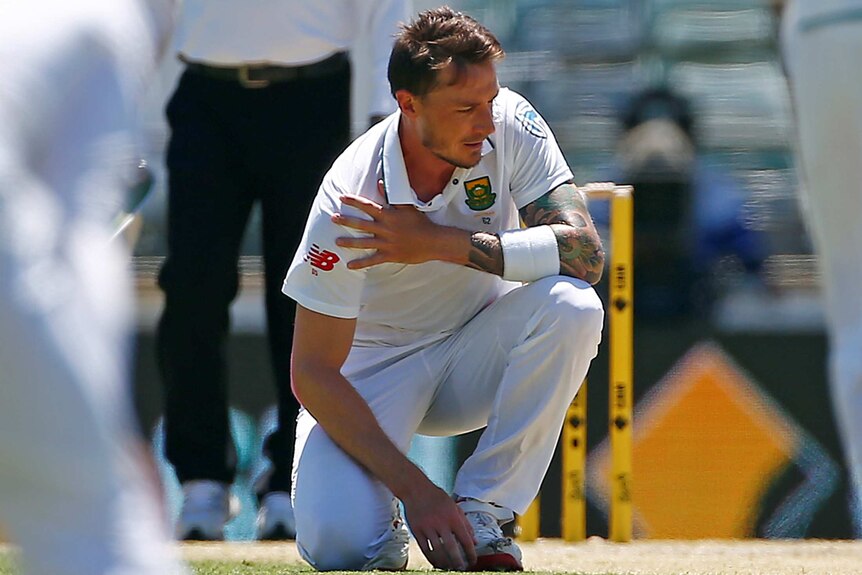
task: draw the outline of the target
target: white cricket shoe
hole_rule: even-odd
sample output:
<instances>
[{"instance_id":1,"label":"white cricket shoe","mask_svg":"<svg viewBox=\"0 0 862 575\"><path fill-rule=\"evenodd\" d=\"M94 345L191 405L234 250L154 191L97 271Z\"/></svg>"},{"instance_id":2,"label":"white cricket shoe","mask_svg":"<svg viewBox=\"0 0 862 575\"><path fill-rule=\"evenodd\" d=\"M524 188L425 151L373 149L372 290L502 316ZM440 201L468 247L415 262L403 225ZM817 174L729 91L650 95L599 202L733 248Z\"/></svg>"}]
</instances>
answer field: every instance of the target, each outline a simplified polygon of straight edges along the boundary
<instances>
[{"instance_id":1,"label":"white cricket shoe","mask_svg":"<svg viewBox=\"0 0 862 575\"><path fill-rule=\"evenodd\" d=\"M296 524L290 496L286 491L273 491L263 496L257 518L257 539L274 541L281 540L292 540L296 538Z\"/></svg>"},{"instance_id":2,"label":"white cricket shoe","mask_svg":"<svg viewBox=\"0 0 862 575\"><path fill-rule=\"evenodd\" d=\"M182 484L183 498L182 508L176 526L175 535L178 540L191 540L214 541L224 539L224 526L239 513L239 500L231 494L228 485L214 480L191 480Z\"/></svg>"},{"instance_id":3,"label":"white cricket shoe","mask_svg":"<svg viewBox=\"0 0 862 575\"><path fill-rule=\"evenodd\" d=\"M400 508L397 501L393 501L393 513L391 526L389 530L389 538L385 541L375 557L371 558L362 568L363 571L403 571L407 569L409 544L409 531L401 515Z\"/></svg>"},{"instance_id":4,"label":"white cricket shoe","mask_svg":"<svg viewBox=\"0 0 862 575\"><path fill-rule=\"evenodd\" d=\"M498 519L490 513L482 511L466 511L465 515L473 529L476 546L477 562L468 569L472 571L523 571L521 551L511 538L504 536Z\"/></svg>"}]
</instances>

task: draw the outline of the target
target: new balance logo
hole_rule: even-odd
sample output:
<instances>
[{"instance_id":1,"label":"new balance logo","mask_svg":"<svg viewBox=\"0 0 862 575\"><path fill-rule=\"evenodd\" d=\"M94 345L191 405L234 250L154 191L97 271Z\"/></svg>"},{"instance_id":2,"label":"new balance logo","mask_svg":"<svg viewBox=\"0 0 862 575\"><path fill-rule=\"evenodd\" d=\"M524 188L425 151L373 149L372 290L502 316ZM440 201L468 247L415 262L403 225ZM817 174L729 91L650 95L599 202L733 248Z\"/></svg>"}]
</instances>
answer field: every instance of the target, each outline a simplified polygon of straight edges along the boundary
<instances>
[{"instance_id":1,"label":"new balance logo","mask_svg":"<svg viewBox=\"0 0 862 575\"><path fill-rule=\"evenodd\" d=\"M331 271L336 263L340 261L340 258L334 253L330 251L321 249L317 244L312 244L312 246L304 258L313 267L323 271ZM311 270L313 274L317 275L316 270Z\"/></svg>"}]
</instances>

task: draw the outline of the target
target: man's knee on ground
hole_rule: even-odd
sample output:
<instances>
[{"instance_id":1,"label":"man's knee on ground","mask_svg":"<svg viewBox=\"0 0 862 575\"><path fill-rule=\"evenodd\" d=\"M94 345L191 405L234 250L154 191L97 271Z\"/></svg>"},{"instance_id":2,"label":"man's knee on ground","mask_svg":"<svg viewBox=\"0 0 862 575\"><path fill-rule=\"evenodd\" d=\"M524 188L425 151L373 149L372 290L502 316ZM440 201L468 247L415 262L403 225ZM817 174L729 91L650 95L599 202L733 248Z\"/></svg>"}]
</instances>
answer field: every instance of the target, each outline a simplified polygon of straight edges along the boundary
<instances>
[{"instance_id":1,"label":"man's knee on ground","mask_svg":"<svg viewBox=\"0 0 862 575\"><path fill-rule=\"evenodd\" d=\"M374 538L368 529L369 521L356 521L354 514L343 512L337 517L324 517L319 515L304 522L298 522L297 544L301 549L303 556L315 569L323 571L340 570L360 570L368 560L367 554Z\"/></svg>"}]
</instances>

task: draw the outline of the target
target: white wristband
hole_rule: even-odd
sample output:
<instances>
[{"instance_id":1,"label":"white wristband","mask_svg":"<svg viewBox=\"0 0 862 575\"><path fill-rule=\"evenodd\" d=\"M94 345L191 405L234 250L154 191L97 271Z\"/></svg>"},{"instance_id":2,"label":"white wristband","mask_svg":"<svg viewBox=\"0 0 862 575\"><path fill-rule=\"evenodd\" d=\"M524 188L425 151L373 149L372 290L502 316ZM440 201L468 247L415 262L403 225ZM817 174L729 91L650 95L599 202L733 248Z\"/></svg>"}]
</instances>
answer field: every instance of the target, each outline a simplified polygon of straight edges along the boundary
<instances>
[{"instance_id":1,"label":"white wristband","mask_svg":"<svg viewBox=\"0 0 862 575\"><path fill-rule=\"evenodd\" d=\"M554 275L560 275L560 265L558 245L555 233L549 225L542 225L536 227L502 232L499 236L503 254L503 279L514 281L528 282Z\"/></svg>"}]
</instances>

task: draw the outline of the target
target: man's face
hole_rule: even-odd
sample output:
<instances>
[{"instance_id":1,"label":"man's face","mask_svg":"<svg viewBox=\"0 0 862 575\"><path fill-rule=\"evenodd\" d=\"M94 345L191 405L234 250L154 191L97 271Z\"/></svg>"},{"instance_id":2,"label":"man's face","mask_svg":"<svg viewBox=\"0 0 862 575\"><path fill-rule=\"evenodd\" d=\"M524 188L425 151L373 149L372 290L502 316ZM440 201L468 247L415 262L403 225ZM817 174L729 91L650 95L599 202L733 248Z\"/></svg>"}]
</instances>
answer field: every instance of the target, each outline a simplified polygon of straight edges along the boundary
<instances>
[{"instance_id":1,"label":"man's face","mask_svg":"<svg viewBox=\"0 0 862 575\"><path fill-rule=\"evenodd\" d=\"M468 65L459 72L452 64L440 72L438 85L431 92L417 99L416 107L418 131L423 145L439 158L458 167L469 168L479 163L484 139L495 131L492 115L492 103L499 90L495 67L492 62L482 64Z\"/></svg>"}]
</instances>

